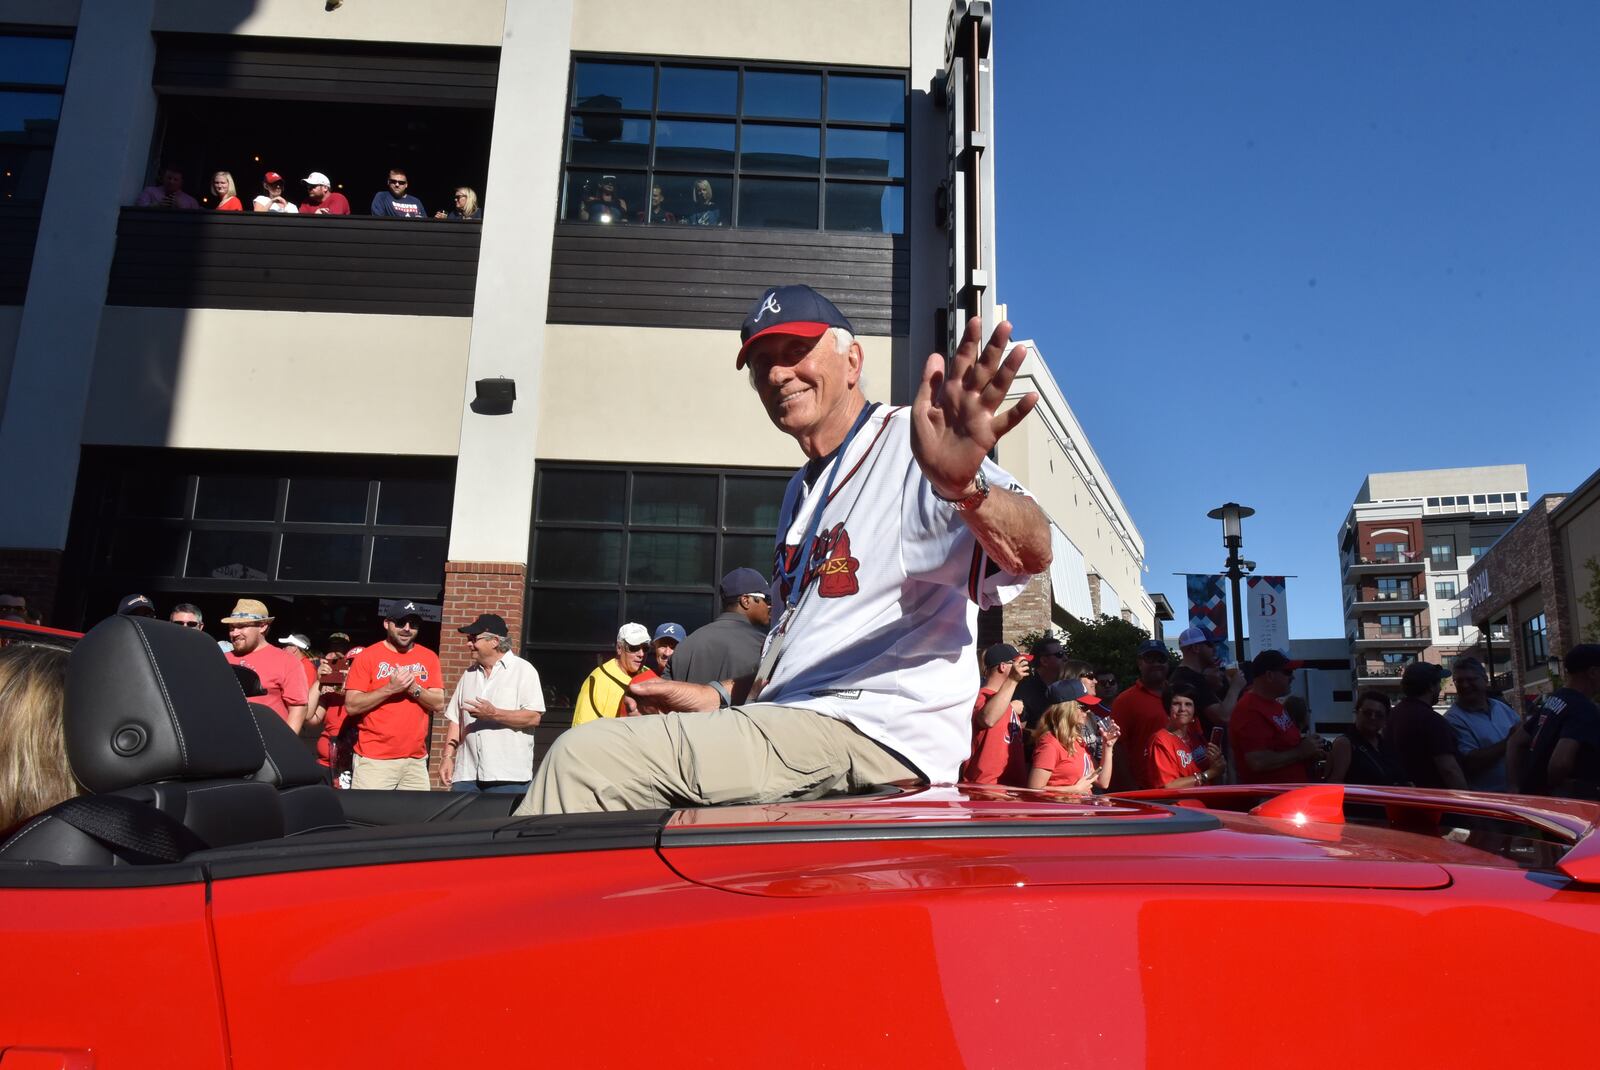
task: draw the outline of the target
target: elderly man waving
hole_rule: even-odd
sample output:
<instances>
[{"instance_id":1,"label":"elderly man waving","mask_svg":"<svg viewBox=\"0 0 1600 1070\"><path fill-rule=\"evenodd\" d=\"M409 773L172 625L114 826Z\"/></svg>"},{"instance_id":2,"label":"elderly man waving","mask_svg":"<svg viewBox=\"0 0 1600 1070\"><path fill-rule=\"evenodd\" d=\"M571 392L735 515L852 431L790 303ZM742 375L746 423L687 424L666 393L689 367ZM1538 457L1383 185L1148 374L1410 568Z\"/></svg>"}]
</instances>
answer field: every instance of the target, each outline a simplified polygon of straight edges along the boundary
<instances>
[{"instance_id":1,"label":"elderly man waving","mask_svg":"<svg viewBox=\"0 0 1600 1070\"><path fill-rule=\"evenodd\" d=\"M774 619L755 678L704 685L657 680L628 687L640 707L704 712L595 722L561 736L541 767L518 814L647 808L803 798L897 782L954 782L971 745L969 723L978 608L1006 602L1051 561L1048 521L1042 512L986 454L1038 403L1033 393L1005 412L998 411L1027 351L1020 346L1004 357L1011 327L1003 322L984 346L978 319L971 320L953 362L930 354L913 407L870 404L860 389L864 354L848 321L830 301L807 286L768 288L745 319L738 359L773 424L794 438L809 461L791 479L781 511L771 598Z\"/></svg>"}]
</instances>

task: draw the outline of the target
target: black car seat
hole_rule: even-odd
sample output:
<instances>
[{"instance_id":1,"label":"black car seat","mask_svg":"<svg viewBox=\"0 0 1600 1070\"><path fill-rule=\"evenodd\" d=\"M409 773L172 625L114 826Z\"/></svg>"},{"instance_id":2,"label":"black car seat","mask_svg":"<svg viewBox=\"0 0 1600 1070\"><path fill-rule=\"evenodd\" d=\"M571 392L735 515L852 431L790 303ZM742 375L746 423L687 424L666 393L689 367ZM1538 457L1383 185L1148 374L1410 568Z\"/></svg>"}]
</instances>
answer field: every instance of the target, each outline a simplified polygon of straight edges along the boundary
<instances>
[{"instance_id":1,"label":"black car seat","mask_svg":"<svg viewBox=\"0 0 1600 1070\"><path fill-rule=\"evenodd\" d=\"M324 769L290 727L272 708L256 703L250 703L250 709L256 719L265 748L265 760L253 779L271 784L277 789L283 812L285 835L326 829L347 827L344 814L336 793L326 782Z\"/></svg>"},{"instance_id":2,"label":"black car seat","mask_svg":"<svg viewBox=\"0 0 1600 1070\"><path fill-rule=\"evenodd\" d=\"M98 624L73 648L68 664L63 731L69 762L86 795L51 808L20 826L0 847L0 860L109 865L168 861L194 850L282 837L285 825L275 785L251 779L262 767L266 753L261 733L229 664L203 632L148 618L117 616Z\"/></svg>"}]
</instances>

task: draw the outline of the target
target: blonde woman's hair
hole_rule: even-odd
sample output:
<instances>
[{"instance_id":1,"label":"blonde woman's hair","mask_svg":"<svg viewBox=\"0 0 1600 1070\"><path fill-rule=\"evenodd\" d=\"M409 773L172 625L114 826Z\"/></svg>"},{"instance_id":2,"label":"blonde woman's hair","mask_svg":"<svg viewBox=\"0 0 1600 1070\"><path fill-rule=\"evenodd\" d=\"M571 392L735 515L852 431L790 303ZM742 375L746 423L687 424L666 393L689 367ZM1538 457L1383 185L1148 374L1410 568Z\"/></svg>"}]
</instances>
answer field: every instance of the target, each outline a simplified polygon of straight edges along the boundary
<instances>
[{"instance_id":1,"label":"blonde woman's hair","mask_svg":"<svg viewBox=\"0 0 1600 1070\"><path fill-rule=\"evenodd\" d=\"M218 171L213 175L221 175L225 177L226 181L226 194L223 200L228 198L237 197L238 193L234 179L230 172L224 171Z\"/></svg>"},{"instance_id":2,"label":"blonde woman's hair","mask_svg":"<svg viewBox=\"0 0 1600 1070\"><path fill-rule=\"evenodd\" d=\"M16 826L39 813L80 793L66 755L63 726L64 692L68 654L62 650L26 643L16 643L0 648L0 831Z\"/></svg>"},{"instance_id":3,"label":"blonde woman's hair","mask_svg":"<svg viewBox=\"0 0 1600 1070\"><path fill-rule=\"evenodd\" d=\"M477 216L479 204L476 192L470 187L457 187L456 192L465 196L465 204L459 208L464 218L473 218Z\"/></svg>"},{"instance_id":4,"label":"blonde woman's hair","mask_svg":"<svg viewBox=\"0 0 1600 1070\"><path fill-rule=\"evenodd\" d=\"M1046 735L1053 735L1064 745L1070 748L1075 741L1088 744L1090 729L1087 710L1075 700L1051 705L1044 711L1032 733L1035 744Z\"/></svg>"}]
</instances>

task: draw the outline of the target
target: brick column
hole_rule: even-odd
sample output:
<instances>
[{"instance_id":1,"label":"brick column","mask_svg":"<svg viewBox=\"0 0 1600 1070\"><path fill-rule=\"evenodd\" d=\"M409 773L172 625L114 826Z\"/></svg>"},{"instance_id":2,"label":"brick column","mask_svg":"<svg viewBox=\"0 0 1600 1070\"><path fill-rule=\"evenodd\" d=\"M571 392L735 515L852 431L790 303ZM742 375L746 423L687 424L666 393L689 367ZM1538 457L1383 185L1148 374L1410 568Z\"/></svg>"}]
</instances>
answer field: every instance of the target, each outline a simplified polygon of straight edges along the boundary
<instances>
[{"instance_id":1,"label":"brick column","mask_svg":"<svg viewBox=\"0 0 1600 1070\"><path fill-rule=\"evenodd\" d=\"M446 695L450 695L470 664L465 641L456 629L471 623L481 613L496 613L506 620L514 650L520 650L525 589L525 566L519 563L452 561L445 565L445 585L439 654ZM430 779L438 789L438 769L443 756L446 721L442 712L435 717L429 748Z\"/></svg>"},{"instance_id":2,"label":"brick column","mask_svg":"<svg viewBox=\"0 0 1600 1070\"><path fill-rule=\"evenodd\" d=\"M9 549L0 549L0 592L21 594L26 597L29 607L38 613L44 625L56 625L53 613L58 590L62 557L62 551L41 549Z\"/></svg>"},{"instance_id":3,"label":"brick column","mask_svg":"<svg viewBox=\"0 0 1600 1070\"><path fill-rule=\"evenodd\" d=\"M1052 625L1052 590L1048 573L1042 573L1035 576L1018 596L1003 608L999 632L990 642L1002 641L1014 644L1024 635L1045 630Z\"/></svg>"}]
</instances>

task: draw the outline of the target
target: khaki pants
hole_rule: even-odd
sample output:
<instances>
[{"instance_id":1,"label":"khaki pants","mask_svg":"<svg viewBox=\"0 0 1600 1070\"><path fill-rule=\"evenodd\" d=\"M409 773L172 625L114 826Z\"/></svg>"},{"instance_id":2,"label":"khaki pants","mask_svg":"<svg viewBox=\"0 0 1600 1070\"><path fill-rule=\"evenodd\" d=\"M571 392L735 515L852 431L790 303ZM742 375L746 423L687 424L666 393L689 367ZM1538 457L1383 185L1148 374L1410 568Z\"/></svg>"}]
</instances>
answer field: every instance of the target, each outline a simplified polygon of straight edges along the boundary
<instances>
[{"instance_id":1,"label":"khaki pants","mask_svg":"<svg viewBox=\"0 0 1600 1070\"><path fill-rule=\"evenodd\" d=\"M567 731L551 746L516 816L607 810L630 810L821 797L828 792L861 790L895 781L919 779L915 771L843 721L800 708L759 704L707 713L680 713L594 721Z\"/></svg>"},{"instance_id":2,"label":"khaki pants","mask_svg":"<svg viewBox=\"0 0 1600 1070\"><path fill-rule=\"evenodd\" d=\"M431 790L425 760L420 758L404 758L388 760L367 758L355 753L353 757L351 788L356 789L402 790Z\"/></svg>"}]
</instances>

